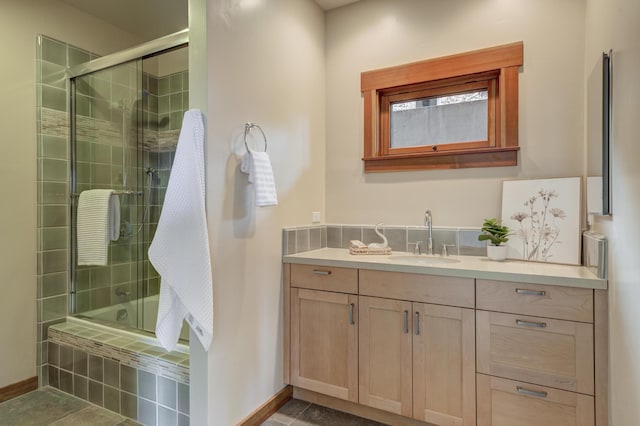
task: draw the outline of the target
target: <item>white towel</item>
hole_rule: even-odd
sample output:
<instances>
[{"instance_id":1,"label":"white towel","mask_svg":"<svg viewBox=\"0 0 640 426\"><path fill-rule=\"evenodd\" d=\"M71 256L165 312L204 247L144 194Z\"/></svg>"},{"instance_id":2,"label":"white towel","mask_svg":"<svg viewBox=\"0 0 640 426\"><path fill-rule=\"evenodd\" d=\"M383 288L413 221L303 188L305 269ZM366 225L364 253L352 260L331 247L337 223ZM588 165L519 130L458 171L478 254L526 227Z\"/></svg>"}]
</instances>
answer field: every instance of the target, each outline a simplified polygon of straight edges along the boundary
<instances>
[{"instance_id":1,"label":"white towel","mask_svg":"<svg viewBox=\"0 0 640 426\"><path fill-rule=\"evenodd\" d=\"M242 156L241 169L242 172L248 174L248 182L254 184L255 198L256 206L261 207L277 205L278 204L276 188L271 163L267 152L259 152L250 150Z\"/></svg>"},{"instance_id":2,"label":"white towel","mask_svg":"<svg viewBox=\"0 0 640 426\"><path fill-rule=\"evenodd\" d=\"M154 238L148 252L149 259L161 277L160 297L156 327L156 336L166 350L173 350L178 340L182 323L185 318L197 336L205 351L209 348L213 334L213 299L211 266L205 206L204 129L201 111L193 109L185 113L163 206Z\"/></svg>"},{"instance_id":3,"label":"white towel","mask_svg":"<svg viewBox=\"0 0 640 426\"><path fill-rule=\"evenodd\" d=\"M120 209L118 196L110 189L95 189L81 192L78 203L77 218L77 235L78 265L91 265L106 266L108 261L108 255L109 241L115 241L119 239Z\"/></svg>"}]
</instances>

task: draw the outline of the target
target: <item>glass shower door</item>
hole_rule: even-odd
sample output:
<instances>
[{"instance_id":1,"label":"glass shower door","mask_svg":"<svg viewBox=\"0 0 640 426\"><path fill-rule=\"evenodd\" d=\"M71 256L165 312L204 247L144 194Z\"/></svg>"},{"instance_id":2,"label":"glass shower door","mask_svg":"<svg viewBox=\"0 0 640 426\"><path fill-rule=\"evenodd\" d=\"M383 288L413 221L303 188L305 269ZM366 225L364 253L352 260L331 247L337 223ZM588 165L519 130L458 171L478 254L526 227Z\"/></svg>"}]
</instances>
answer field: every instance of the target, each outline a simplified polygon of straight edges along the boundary
<instances>
[{"instance_id":1,"label":"glass shower door","mask_svg":"<svg viewBox=\"0 0 640 426\"><path fill-rule=\"evenodd\" d=\"M72 224L71 313L118 326L150 332L155 332L160 284L160 277L148 260L147 252L156 230L174 158L183 115L189 106L188 50L187 46L163 52L71 79L72 123L71 165L71 193L78 194L93 189L111 189L119 193L120 211L119 238L109 244L107 265L78 265L77 224L78 197L72 198ZM180 338L188 339L188 329L184 328Z\"/></svg>"},{"instance_id":2,"label":"glass shower door","mask_svg":"<svg viewBox=\"0 0 640 426\"><path fill-rule=\"evenodd\" d=\"M139 312L140 328L151 333L155 332L160 284L160 277L147 258L148 248L155 234L163 203L175 154L184 112L188 109L189 100L188 95L189 86L188 71L188 46L162 53L143 59L142 132L142 145L144 161L144 172L150 190L144 204L150 207L142 214L145 218L144 261L145 272L143 284L145 299ZM183 327L180 338L188 341L188 327Z\"/></svg>"},{"instance_id":3,"label":"glass shower door","mask_svg":"<svg viewBox=\"0 0 640 426\"><path fill-rule=\"evenodd\" d=\"M71 298L72 313L127 328L139 328L139 297L142 293L141 284L144 280L144 230L143 218L145 195L144 157L141 150L143 105L142 60L135 60L106 69L71 79L72 142L71 147L72 168L71 175L72 210L72 241ZM77 227L78 199L81 192L94 189L112 189L118 194L120 209L119 238L109 243L107 265L78 265Z\"/></svg>"}]
</instances>

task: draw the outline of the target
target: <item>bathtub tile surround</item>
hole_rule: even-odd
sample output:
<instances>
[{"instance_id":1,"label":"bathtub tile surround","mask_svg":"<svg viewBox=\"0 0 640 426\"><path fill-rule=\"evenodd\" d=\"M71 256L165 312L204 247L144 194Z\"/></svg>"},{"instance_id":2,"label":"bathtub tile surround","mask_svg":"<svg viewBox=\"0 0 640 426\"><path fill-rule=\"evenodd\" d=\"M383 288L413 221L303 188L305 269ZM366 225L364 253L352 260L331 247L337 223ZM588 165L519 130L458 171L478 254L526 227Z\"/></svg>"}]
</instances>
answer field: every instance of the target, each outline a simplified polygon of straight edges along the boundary
<instances>
[{"instance_id":1,"label":"bathtub tile surround","mask_svg":"<svg viewBox=\"0 0 640 426\"><path fill-rule=\"evenodd\" d=\"M124 416L148 425L189 424L189 356L187 352L176 351L168 353L158 346L142 341L92 329L76 323L52 325L49 330L48 355L48 381L51 386Z\"/></svg>"},{"instance_id":2,"label":"bathtub tile surround","mask_svg":"<svg viewBox=\"0 0 640 426\"><path fill-rule=\"evenodd\" d=\"M283 229L283 254L293 254L326 247L333 248L348 248L349 240L358 239L367 244L381 241L380 237L377 236L372 225L340 225L329 224L311 226L289 227ZM481 229L469 228L457 228L433 227L433 244L434 254L439 254L443 243L454 245L456 247L448 247L449 254L456 255L486 256L486 244L477 240ZM406 226L381 226L381 230L393 251L413 252L416 242L421 241L421 249L424 254L427 231L424 227ZM319 241L317 235L321 235Z\"/></svg>"},{"instance_id":3,"label":"bathtub tile surround","mask_svg":"<svg viewBox=\"0 0 640 426\"><path fill-rule=\"evenodd\" d=\"M46 365L51 355L47 355L47 328L51 325L64 321L68 311L68 245L69 239L68 194L69 146L67 87L65 70L67 66L79 63L84 59L92 57L90 53L44 36L38 36L36 53L37 95L36 109L37 153L37 261L37 370L40 386L47 385L49 377ZM65 376L64 386L68 384Z\"/></svg>"},{"instance_id":4,"label":"bathtub tile surround","mask_svg":"<svg viewBox=\"0 0 640 426\"><path fill-rule=\"evenodd\" d=\"M126 154L131 160L127 166L128 186L136 187L145 178L142 167L153 167L158 171L151 196L149 220L142 231L145 239L122 240L112 245L109 255L109 267L84 267L77 270L76 310L80 312L124 302L115 292L120 288L128 292L127 299L138 297L139 287L136 282L143 279L142 291L147 295L157 294L159 290L159 275L148 262L137 262L142 251L147 249L155 231L174 154L183 113L188 107L188 70L159 78L147 73L136 73L136 66L121 66L76 79L77 121L76 177L78 191L91 188L123 188L123 121L126 117L122 111L136 107L142 98L143 145L136 147L133 143ZM37 370L40 387L48 383L47 327L64 321L69 311L69 249L70 239L69 194L70 145L69 138L69 95L66 68L99 57L93 53L40 34L37 38L36 60L37 202ZM135 225L141 213L134 200L121 199L123 219Z\"/></svg>"}]
</instances>

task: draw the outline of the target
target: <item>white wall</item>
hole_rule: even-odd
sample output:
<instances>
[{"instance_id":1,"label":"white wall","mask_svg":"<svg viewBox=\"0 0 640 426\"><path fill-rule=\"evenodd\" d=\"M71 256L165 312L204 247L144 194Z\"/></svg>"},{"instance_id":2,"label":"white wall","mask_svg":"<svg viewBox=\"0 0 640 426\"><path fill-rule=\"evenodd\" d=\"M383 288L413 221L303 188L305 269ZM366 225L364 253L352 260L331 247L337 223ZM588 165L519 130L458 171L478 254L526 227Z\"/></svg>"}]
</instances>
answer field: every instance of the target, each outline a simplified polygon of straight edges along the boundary
<instances>
[{"instance_id":1,"label":"white wall","mask_svg":"<svg viewBox=\"0 0 640 426\"><path fill-rule=\"evenodd\" d=\"M3 201L0 217L2 235L0 242L0 347L0 388L36 375L36 126L36 34L41 33L101 54L109 53L140 42L140 40L104 22L91 17L55 0L0 0L0 47L3 57L0 73L0 143L2 147L0 158L0 191Z\"/></svg>"},{"instance_id":2,"label":"white wall","mask_svg":"<svg viewBox=\"0 0 640 426\"><path fill-rule=\"evenodd\" d=\"M518 0L447 0L364 0L357 3L328 12L326 25L327 37L327 221L331 223L355 223L420 224L424 209L431 208L436 226L480 226L484 217L500 217L501 182L505 179L583 175L584 103L583 87L585 4L583 0ZM360 91L360 73L364 71L508 43L524 41L524 65L519 77L520 149L518 167L363 174L363 107Z\"/></svg>"},{"instance_id":3,"label":"white wall","mask_svg":"<svg viewBox=\"0 0 640 426\"><path fill-rule=\"evenodd\" d=\"M640 109L640 84L638 79L640 67L640 3L636 0L587 0L587 20L586 67L587 81L600 62L601 53L613 48L613 117L612 154L613 216L609 218L596 218L595 229L607 235L609 242L610 373L610 406L611 424L616 426L635 425L640 417L640 364L640 264L637 257L640 252L640 222L637 215L640 210L640 169L637 164L640 157L640 124L638 113ZM596 122L600 121L599 108L587 118ZM597 98L588 102L600 102Z\"/></svg>"},{"instance_id":4,"label":"white wall","mask_svg":"<svg viewBox=\"0 0 640 426\"><path fill-rule=\"evenodd\" d=\"M640 208L637 134L640 93L636 70L640 69L639 5L635 0L539 1L403 1L368 0L327 13L326 30L326 187L327 221L352 223L384 220L390 223L417 223L425 207L434 209L437 225L478 225L482 217L499 215L502 179L583 174L585 129L593 128L585 122L585 83L596 64L593 54L614 47L614 218L599 220L596 227L610 236L610 271L612 416L614 425L633 425L640 416L640 367L636 366L640 347L638 307L640 303L638 255L640 236L637 214ZM206 413L192 413L210 424L232 424L279 389L281 372L279 226L307 222L309 209L321 209L323 162L322 93L321 18L313 6L292 1L271 2L267 11L260 2L235 2L207 0L208 79L208 151L208 209L214 261L216 321L214 342L209 355L192 349L192 371L207 375L194 377L192 396L207 402ZM363 175L362 170L362 106L359 90L360 71L510 42L524 40L526 61L520 76L520 165L515 168L480 169ZM254 120L264 125L273 147L272 156L282 202L281 207L257 211L245 208L245 189L233 153L242 151L238 138L245 120ZM297 121L305 116L314 124L307 137L299 137ZM291 64L316 69L303 76L282 64ZM477 22L491 22L490 28L477 29ZM257 4L255 9L242 9L238 4Z\"/></svg>"},{"instance_id":5,"label":"white wall","mask_svg":"<svg viewBox=\"0 0 640 426\"><path fill-rule=\"evenodd\" d=\"M191 396L201 400L200 394L207 395L205 407L192 403L196 410L207 409L206 414L192 412L192 423L221 425L234 424L282 388L282 344L281 228L286 225L310 223L312 210L324 212L325 175L324 14L312 0L292 0L246 1L207 0L206 36L208 69L207 142L207 204L213 263L215 321L213 343L206 357L192 342L191 376L207 374L207 384L198 379L192 383ZM278 192L279 206L255 209L252 202L252 190L247 184L247 177L239 172L239 156L245 151L242 142L243 124L248 121L258 123L266 133ZM191 60L190 65L202 73L202 68ZM193 55L202 58L202 52L192 51ZM202 47L191 42L190 49ZM256 137L255 142L260 147L262 142Z\"/></svg>"}]
</instances>

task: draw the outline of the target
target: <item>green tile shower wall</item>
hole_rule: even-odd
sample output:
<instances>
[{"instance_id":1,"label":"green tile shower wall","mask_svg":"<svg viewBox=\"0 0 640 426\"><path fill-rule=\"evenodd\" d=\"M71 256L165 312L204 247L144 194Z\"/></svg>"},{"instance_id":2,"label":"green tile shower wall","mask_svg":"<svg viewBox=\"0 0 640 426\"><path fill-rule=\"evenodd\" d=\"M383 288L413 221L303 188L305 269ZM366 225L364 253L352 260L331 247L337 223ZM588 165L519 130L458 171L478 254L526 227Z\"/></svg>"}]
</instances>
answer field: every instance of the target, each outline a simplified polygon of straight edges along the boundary
<instances>
[{"instance_id":1,"label":"green tile shower wall","mask_svg":"<svg viewBox=\"0 0 640 426\"><path fill-rule=\"evenodd\" d=\"M135 66L115 70L105 70L77 80L78 136L76 155L77 192L92 188L123 188L122 140L123 114L113 106L136 107L135 102L124 102L140 95L133 87L142 85L144 90L142 119L146 149L134 146L126 154L133 160L127 169L128 179L127 186L135 188L139 179L146 179L142 167L153 167L159 171L152 192L149 219L143 230L144 238L113 243L109 255L109 267L84 267L77 270L77 306L79 311L94 309L121 302L114 290L121 287L130 292L130 299L138 296L137 281L144 278L143 289L145 296L159 292L159 276L147 260L138 265L135 260L141 258L142 250L146 251L156 229L183 114L188 107L188 71L159 78L146 74L140 78ZM36 89L38 221L37 286L37 350L38 376L41 385L47 385L47 327L64 320L69 308L68 300L70 228L69 209L69 125L66 67L95 59L97 55L44 36L37 36L37 85ZM135 232L136 224L142 213L135 204L122 199L122 217L129 219ZM150 149L156 143L162 145L161 151Z\"/></svg>"},{"instance_id":2,"label":"green tile shower wall","mask_svg":"<svg viewBox=\"0 0 640 426\"><path fill-rule=\"evenodd\" d=\"M68 183L69 175L68 112L66 67L90 59L92 54L43 36L38 36L37 41L36 66L37 84L36 88L37 146L37 188L38 192L37 249L37 369L40 385L47 385L47 330L49 325L63 321L68 311L68 262L69 236Z\"/></svg>"}]
</instances>

